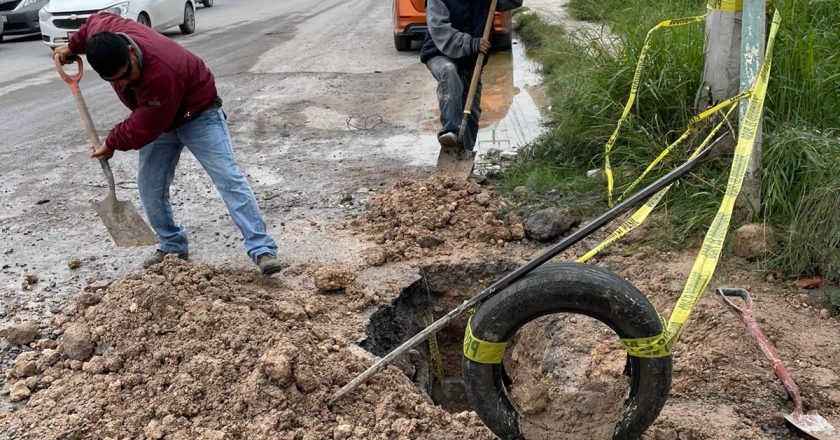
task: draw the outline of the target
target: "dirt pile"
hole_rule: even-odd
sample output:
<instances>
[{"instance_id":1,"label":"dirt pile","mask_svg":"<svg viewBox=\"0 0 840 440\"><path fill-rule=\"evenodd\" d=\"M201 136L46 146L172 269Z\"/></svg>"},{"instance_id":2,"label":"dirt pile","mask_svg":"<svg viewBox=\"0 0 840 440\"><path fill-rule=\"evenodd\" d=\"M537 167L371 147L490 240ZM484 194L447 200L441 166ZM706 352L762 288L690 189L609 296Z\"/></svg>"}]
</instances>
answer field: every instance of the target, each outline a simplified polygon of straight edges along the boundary
<instances>
[{"instance_id":1,"label":"dirt pile","mask_svg":"<svg viewBox=\"0 0 840 440\"><path fill-rule=\"evenodd\" d=\"M435 255L451 254L453 250L476 244L502 246L507 242L520 240L525 236L522 221L515 212L505 212L500 197L487 188L476 183L447 178L434 177L423 182L401 181L392 190L379 193L368 201L366 215L353 221L352 226L370 236L380 247L369 252L366 258L370 264L382 264L387 261L397 261Z\"/></svg>"},{"instance_id":2,"label":"dirt pile","mask_svg":"<svg viewBox=\"0 0 840 440\"><path fill-rule=\"evenodd\" d=\"M451 414L426 402L404 375L390 367L331 409L324 401L369 364L367 360L331 336L329 329L339 325L315 310L308 297L304 301L280 288L268 289L251 276L170 259L148 271L135 273L109 287L99 303L79 310L75 318L62 327L65 333L58 341L57 349L23 353L19 385L33 391L25 407L0 421L0 438L15 439L291 439L376 439L409 438L473 439L492 438L473 413Z\"/></svg>"}]
</instances>

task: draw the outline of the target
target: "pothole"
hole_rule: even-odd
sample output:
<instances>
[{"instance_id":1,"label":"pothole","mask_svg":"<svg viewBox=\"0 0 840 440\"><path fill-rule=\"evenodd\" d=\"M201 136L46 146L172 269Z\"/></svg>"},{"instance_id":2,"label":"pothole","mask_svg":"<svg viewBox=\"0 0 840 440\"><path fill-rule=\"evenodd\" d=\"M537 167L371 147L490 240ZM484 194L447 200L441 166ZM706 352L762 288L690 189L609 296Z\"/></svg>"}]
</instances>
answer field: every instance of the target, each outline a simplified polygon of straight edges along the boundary
<instances>
[{"instance_id":1,"label":"pothole","mask_svg":"<svg viewBox=\"0 0 840 440\"><path fill-rule=\"evenodd\" d=\"M503 362L509 396L520 414L520 428L526 439L575 439L579 438L610 439L618 421L629 389L626 367L626 354L613 330L595 319L575 314L552 314L531 322L521 328L510 343ZM423 329L434 319L441 317L515 268L514 262L500 259L477 263L429 265L420 269L421 279L404 289L398 298L372 315L362 347L378 356L383 356ZM462 342L468 316L463 316L436 334L435 340L421 344L394 362L420 389L430 401L451 412L473 410L467 399L461 371Z\"/></svg>"},{"instance_id":2,"label":"pothole","mask_svg":"<svg viewBox=\"0 0 840 440\"><path fill-rule=\"evenodd\" d=\"M474 263L454 264L434 264L420 268L421 278L403 290L397 299L375 312L371 317L367 330L367 336L360 346L378 356L384 356L431 323L481 291L517 266L513 261L498 259ZM471 409L467 400L461 375L461 357L463 336L468 316L462 316L436 334L432 341L421 344L393 362L421 389L431 401L452 412L459 412Z\"/></svg>"}]
</instances>

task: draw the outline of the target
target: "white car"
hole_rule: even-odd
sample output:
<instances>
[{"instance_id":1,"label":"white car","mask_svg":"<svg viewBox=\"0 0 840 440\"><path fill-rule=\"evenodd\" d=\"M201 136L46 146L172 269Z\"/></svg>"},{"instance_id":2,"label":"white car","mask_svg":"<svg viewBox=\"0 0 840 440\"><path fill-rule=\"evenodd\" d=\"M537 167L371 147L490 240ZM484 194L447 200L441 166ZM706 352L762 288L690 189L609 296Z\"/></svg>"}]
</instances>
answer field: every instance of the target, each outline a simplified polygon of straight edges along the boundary
<instances>
[{"instance_id":1,"label":"white car","mask_svg":"<svg viewBox=\"0 0 840 440\"><path fill-rule=\"evenodd\" d=\"M97 12L104 11L133 20L159 31L178 26L183 33L190 34L195 31L195 0L132 0L128 1L112 0L50 0L48 4L39 11L39 19L43 41L53 49L68 43L69 35L80 28L88 17Z\"/></svg>"}]
</instances>

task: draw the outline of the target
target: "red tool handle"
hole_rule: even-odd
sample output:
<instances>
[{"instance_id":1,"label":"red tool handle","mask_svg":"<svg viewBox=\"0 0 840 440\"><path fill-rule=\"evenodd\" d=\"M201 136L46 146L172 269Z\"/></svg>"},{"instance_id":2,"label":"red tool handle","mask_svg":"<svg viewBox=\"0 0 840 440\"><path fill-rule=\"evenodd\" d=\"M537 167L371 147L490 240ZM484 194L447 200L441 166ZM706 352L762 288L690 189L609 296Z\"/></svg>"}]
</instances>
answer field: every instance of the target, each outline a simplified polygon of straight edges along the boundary
<instances>
[{"instance_id":1,"label":"red tool handle","mask_svg":"<svg viewBox=\"0 0 840 440\"><path fill-rule=\"evenodd\" d=\"M793 414L802 414L802 401L798 387L788 372L783 365L778 354L769 340L759 326L752 314L752 300L750 294L745 289L731 288L722 288L716 290L716 296L719 301L742 321L748 330L756 340L759 347L770 362L776 375L783 384L794 403ZM728 297L738 297L742 299L745 304L741 307L736 306Z\"/></svg>"},{"instance_id":2,"label":"red tool handle","mask_svg":"<svg viewBox=\"0 0 840 440\"><path fill-rule=\"evenodd\" d=\"M77 94L80 93L79 84L81 82L83 75L83 63L81 58L77 56L75 60L78 68L78 72L74 75L71 75L66 72L63 65L59 61L57 58L53 58L58 72L61 77L70 87L73 94Z\"/></svg>"}]
</instances>

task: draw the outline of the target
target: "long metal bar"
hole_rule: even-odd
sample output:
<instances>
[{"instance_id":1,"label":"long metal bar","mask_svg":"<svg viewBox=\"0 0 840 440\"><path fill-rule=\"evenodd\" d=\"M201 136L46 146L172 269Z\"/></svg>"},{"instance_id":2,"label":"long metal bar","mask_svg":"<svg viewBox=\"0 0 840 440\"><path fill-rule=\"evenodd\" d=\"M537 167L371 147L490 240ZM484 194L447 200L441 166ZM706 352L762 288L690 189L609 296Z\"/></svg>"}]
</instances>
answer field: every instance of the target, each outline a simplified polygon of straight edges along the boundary
<instances>
[{"instance_id":1,"label":"long metal bar","mask_svg":"<svg viewBox=\"0 0 840 440\"><path fill-rule=\"evenodd\" d=\"M398 356L427 339L429 335L435 333L464 313L496 293L506 288L530 272L553 258L610 222L623 213L687 174L704 161L723 138L718 138L696 156L623 201L588 224L547 249L540 255L507 275L480 293L451 311L386 355L343 387L329 400L329 404L334 403L364 382Z\"/></svg>"}]
</instances>

